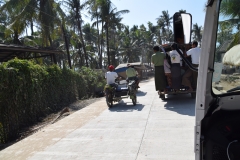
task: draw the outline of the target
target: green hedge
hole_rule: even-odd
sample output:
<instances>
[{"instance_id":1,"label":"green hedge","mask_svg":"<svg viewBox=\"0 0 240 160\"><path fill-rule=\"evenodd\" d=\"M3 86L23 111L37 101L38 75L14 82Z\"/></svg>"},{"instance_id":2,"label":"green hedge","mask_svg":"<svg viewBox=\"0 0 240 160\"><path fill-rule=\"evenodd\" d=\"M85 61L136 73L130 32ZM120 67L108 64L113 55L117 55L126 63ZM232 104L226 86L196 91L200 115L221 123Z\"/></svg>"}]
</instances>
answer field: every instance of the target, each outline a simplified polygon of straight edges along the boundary
<instances>
[{"instance_id":1,"label":"green hedge","mask_svg":"<svg viewBox=\"0 0 240 160\"><path fill-rule=\"evenodd\" d=\"M94 96L96 86L103 86L105 82L99 73L87 68L82 68L78 73L66 68L60 69L57 65L49 66L42 66L35 64L31 61L14 59L0 65L0 143L5 143L17 138L20 130L25 127L27 127L39 121L39 118L60 110L65 106L77 100L87 98Z\"/></svg>"}]
</instances>

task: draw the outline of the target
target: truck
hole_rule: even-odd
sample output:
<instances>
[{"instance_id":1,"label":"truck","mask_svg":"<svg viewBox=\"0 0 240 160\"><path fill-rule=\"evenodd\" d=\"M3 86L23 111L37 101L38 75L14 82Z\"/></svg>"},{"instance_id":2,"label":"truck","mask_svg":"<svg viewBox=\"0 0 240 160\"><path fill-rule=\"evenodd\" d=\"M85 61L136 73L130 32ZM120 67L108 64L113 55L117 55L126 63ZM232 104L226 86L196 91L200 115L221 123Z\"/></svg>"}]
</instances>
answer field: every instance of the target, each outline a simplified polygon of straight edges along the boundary
<instances>
[{"instance_id":1,"label":"truck","mask_svg":"<svg viewBox=\"0 0 240 160\"><path fill-rule=\"evenodd\" d=\"M191 98L195 99L196 95L196 89L193 84L193 78L191 78L191 81L193 90L191 91L190 92L189 87L182 85L180 88L176 89L169 86L166 87L164 91L165 92L159 92L159 98L160 98L165 101L169 100L167 99L168 95L188 94L192 95L191 96ZM186 44L179 42L176 39L176 42L169 43L161 45L160 46L166 54L167 54L172 50L171 46L174 45L175 45L185 54L190 48L191 50L191 46L190 44ZM182 64L180 67L181 72L181 76L179 80L180 82L181 84L183 76L188 69L192 67L190 64L191 64L191 57L184 57L183 53L182 56L185 60L184 62L182 59ZM175 28L177 31L177 27L182 26L181 21L176 20L176 16L177 17L182 16L178 13L177 12L174 16L175 18L173 18L175 22ZM179 33L179 31L174 32L177 33ZM195 70L195 68L192 68L192 70ZM171 73L172 75L173 78L173 73ZM171 82L174 83L174 81Z\"/></svg>"},{"instance_id":2,"label":"truck","mask_svg":"<svg viewBox=\"0 0 240 160\"><path fill-rule=\"evenodd\" d=\"M240 62L240 0L208 0L206 4L206 12L202 39L201 50L200 63L198 68L191 67L191 63L182 57L185 62L195 71L198 72L198 76L196 96L195 109L194 144L195 160L240 160L240 74L239 70ZM174 41L179 46L186 46L191 42L192 18L191 14L185 13L175 13L173 22L174 32ZM180 55L180 51L177 48L177 50Z\"/></svg>"}]
</instances>

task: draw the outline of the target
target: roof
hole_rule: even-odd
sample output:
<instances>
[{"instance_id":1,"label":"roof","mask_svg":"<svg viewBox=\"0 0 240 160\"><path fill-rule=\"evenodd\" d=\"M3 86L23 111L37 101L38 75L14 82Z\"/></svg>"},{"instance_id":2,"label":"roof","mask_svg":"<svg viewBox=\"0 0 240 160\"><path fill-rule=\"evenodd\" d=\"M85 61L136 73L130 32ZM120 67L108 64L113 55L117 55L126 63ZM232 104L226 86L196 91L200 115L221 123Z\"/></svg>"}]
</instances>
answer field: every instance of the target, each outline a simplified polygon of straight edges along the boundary
<instances>
[{"instance_id":1,"label":"roof","mask_svg":"<svg viewBox=\"0 0 240 160\"><path fill-rule=\"evenodd\" d=\"M50 56L53 54L64 54L64 52L63 51L50 48L41 48L37 47L23 46L16 45L10 44L11 45L5 44L0 44L0 62L4 62L14 58L17 57L23 59L27 59L43 57ZM41 55L37 55L35 54L34 56L30 53L38 53Z\"/></svg>"},{"instance_id":2,"label":"roof","mask_svg":"<svg viewBox=\"0 0 240 160\"><path fill-rule=\"evenodd\" d=\"M149 69L153 69L154 68L152 64L151 66L147 63L143 63L146 68Z\"/></svg>"},{"instance_id":3,"label":"roof","mask_svg":"<svg viewBox=\"0 0 240 160\"><path fill-rule=\"evenodd\" d=\"M130 64L134 66L141 66L143 64L140 62L136 62L132 63L127 63L119 64L115 69L126 67L127 67L127 64Z\"/></svg>"},{"instance_id":4,"label":"roof","mask_svg":"<svg viewBox=\"0 0 240 160\"><path fill-rule=\"evenodd\" d=\"M132 64L130 65L134 66L134 68L139 69L148 69L141 63L143 62L135 62L133 63L126 63L120 64L114 69L117 69L127 67L127 64Z\"/></svg>"}]
</instances>

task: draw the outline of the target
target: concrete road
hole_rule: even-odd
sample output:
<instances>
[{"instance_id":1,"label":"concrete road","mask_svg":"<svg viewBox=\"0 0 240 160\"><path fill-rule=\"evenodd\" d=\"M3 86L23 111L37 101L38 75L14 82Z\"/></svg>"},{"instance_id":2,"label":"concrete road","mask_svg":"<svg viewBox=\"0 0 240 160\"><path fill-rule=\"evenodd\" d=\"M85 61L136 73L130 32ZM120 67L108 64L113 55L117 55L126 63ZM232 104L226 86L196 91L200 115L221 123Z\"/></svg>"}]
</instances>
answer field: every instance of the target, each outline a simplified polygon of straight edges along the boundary
<instances>
[{"instance_id":1,"label":"concrete road","mask_svg":"<svg viewBox=\"0 0 240 160\"><path fill-rule=\"evenodd\" d=\"M15 160L19 159L23 160L27 159L34 160L70 160L74 159L79 160L165 160L194 160L194 140L195 100L191 99L190 94L182 95L168 96L166 102L159 99L157 93L154 88L154 81L150 80L141 83L141 88L137 95L137 105L133 106L130 99L125 99L121 102L108 109L104 98L103 98L83 109L78 111L59 121L46 127L33 135L1 151L0 152L0 160Z\"/></svg>"}]
</instances>

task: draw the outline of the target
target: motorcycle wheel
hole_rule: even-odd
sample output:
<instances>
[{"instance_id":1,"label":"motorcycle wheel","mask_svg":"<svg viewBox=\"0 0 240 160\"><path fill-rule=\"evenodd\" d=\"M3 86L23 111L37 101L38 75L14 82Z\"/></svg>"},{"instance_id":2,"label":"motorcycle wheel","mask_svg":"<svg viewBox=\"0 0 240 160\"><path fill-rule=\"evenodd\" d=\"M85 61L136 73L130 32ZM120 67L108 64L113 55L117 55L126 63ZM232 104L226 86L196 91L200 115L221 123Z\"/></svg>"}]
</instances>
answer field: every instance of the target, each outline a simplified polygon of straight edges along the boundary
<instances>
[{"instance_id":1,"label":"motorcycle wheel","mask_svg":"<svg viewBox=\"0 0 240 160\"><path fill-rule=\"evenodd\" d=\"M159 96L162 100L166 100L165 94L160 94L160 96Z\"/></svg>"},{"instance_id":2,"label":"motorcycle wheel","mask_svg":"<svg viewBox=\"0 0 240 160\"><path fill-rule=\"evenodd\" d=\"M111 93L107 92L106 93L106 102L109 108L111 108L113 106L113 102Z\"/></svg>"},{"instance_id":3,"label":"motorcycle wheel","mask_svg":"<svg viewBox=\"0 0 240 160\"><path fill-rule=\"evenodd\" d=\"M137 102L137 98L135 94L132 99L132 102L134 106L135 106Z\"/></svg>"}]
</instances>

